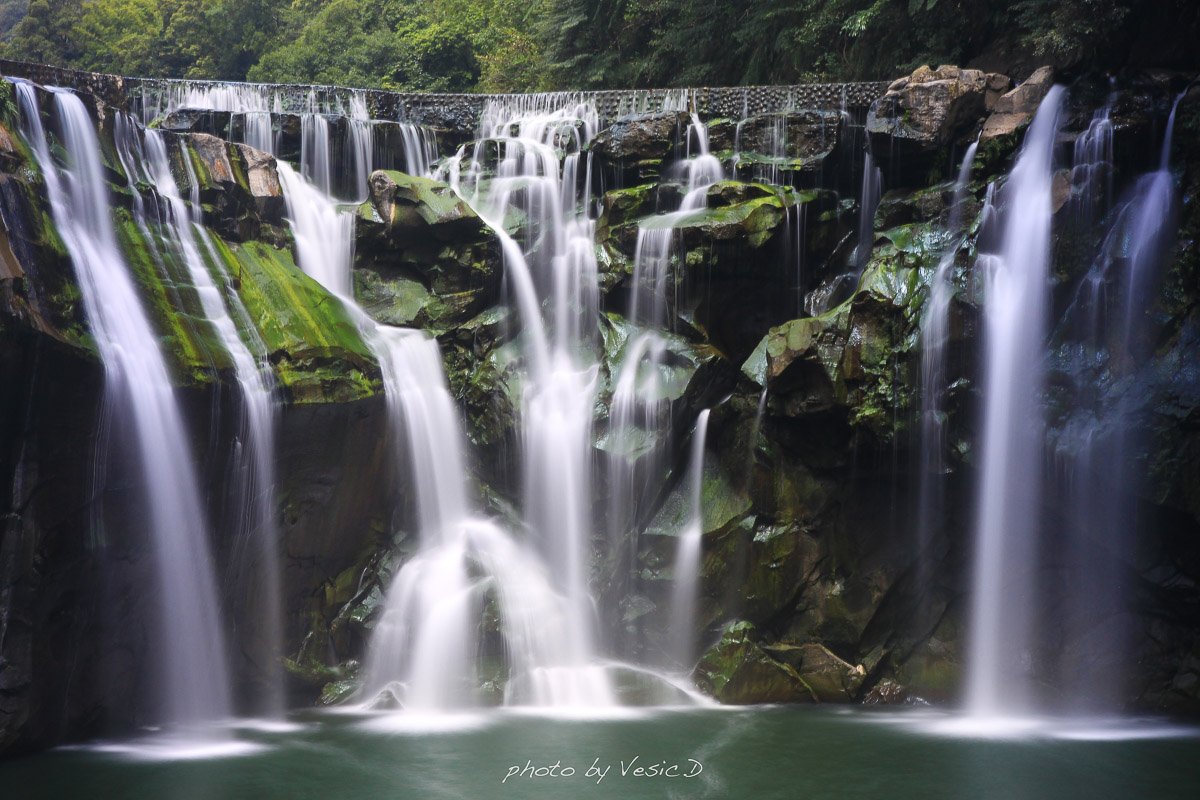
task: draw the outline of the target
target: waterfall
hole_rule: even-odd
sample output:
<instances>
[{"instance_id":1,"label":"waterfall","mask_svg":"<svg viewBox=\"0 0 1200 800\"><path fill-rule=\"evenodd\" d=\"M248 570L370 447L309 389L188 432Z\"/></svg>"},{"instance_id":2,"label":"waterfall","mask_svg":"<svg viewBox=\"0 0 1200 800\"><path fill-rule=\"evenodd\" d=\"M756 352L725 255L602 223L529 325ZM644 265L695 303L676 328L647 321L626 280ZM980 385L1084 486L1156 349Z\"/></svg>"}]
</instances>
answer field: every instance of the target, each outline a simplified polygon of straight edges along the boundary
<instances>
[{"instance_id":1,"label":"waterfall","mask_svg":"<svg viewBox=\"0 0 1200 800\"><path fill-rule=\"evenodd\" d=\"M233 140L275 155L279 153L279 137L272 118L287 112L301 117L301 173L325 192L350 202L361 203L369 197L368 180L375 163L375 130L377 121L371 119L365 95L358 90L345 90L342 96L320 96L312 89L299 101L285 94L280 88L253 84L219 84L170 82L159 97L149 97L143 88L141 114L143 123L181 109L196 109L231 112L229 136ZM432 132L402 123L402 135L407 163L419 165L437 157ZM341 117L346 126L339 160L335 160L332 144L331 116Z\"/></svg>"},{"instance_id":2,"label":"waterfall","mask_svg":"<svg viewBox=\"0 0 1200 800\"><path fill-rule=\"evenodd\" d=\"M699 586L703 527L702 496L705 441L710 410L706 408L698 414L693 438L688 470L689 492L689 516L686 528L678 534L670 617L671 621L669 652L674 661L686 669L690 668L695 656L695 630L699 600Z\"/></svg>"},{"instance_id":3,"label":"waterfall","mask_svg":"<svg viewBox=\"0 0 1200 800\"><path fill-rule=\"evenodd\" d=\"M578 178L578 154L597 129L596 109L565 96L548 95L487 102L465 183L457 160L450 168L452 185L495 231L501 242L507 278L522 322L527 371L522 392L524 517L563 603L567 634L551 664L529 674L528 680L509 687L539 704L607 705L612 702L611 687L595 667L594 609L587 578L592 533L590 516L592 416L598 385L598 366L595 359L595 321L598 316L597 276L588 186L583 204L563 200L579 197L572 182ZM535 234L522 246L503 230L502 220L511 209L523 212ZM493 143L498 155L493 162L486 155ZM557 149L568 154L560 170Z\"/></svg>"},{"instance_id":4,"label":"waterfall","mask_svg":"<svg viewBox=\"0 0 1200 800\"><path fill-rule=\"evenodd\" d=\"M805 315L804 301L805 295L805 262L807 215L808 204L801 202L785 207L784 235L785 239L785 266L794 265L792 273L795 289L795 316L800 317Z\"/></svg>"},{"instance_id":5,"label":"waterfall","mask_svg":"<svg viewBox=\"0 0 1200 800\"><path fill-rule=\"evenodd\" d=\"M1127 578L1137 526L1134 495L1138 479L1129 466L1137 435L1131 431L1123 407L1104 408L1103 393L1086 367L1107 350L1110 371L1117 381L1137 371L1151 353L1157 327L1149 317L1162 261L1174 229L1175 186L1168 168L1177 98L1165 130L1159 169L1140 177L1113 215L1113 221L1090 272L1082 280L1066 317L1071 328L1069 346L1080 376L1075 388L1077 405L1096 410L1086 429L1069 431L1055 448L1072 529L1068 552L1071 587L1065 599L1063 618L1064 640L1070 645L1060 653L1060 673L1073 676L1064 700L1073 711L1119 711L1133 642L1128 613L1131 593Z\"/></svg>"},{"instance_id":6,"label":"waterfall","mask_svg":"<svg viewBox=\"0 0 1200 800\"><path fill-rule=\"evenodd\" d=\"M650 217L639 223L635 248L631 296L627 319L632 325L646 330L626 349L614 394L614 409L609 428L619 431L632 422L635 409L641 398L657 399L655 382L664 347L658 332L667 326L667 289L675 227L682 218L705 207L707 190L714 183L724 178L720 161L709 152L707 128L694 113L687 134L688 142L696 141L698 153L682 162L688 185L679 211ZM645 382L639 382L635 376L645 373Z\"/></svg>"},{"instance_id":7,"label":"waterfall","mask_svg":"<svg viewBox=\"0 0 1200 800\"><path fill-rule=\"evenodd\" d=\"M719 160L710 151L707 126L700 120L697 114L693 111L687 134L688 148L688 158L685 162L688 190L681 207L681 211L689 211L701 208L705 205L705 195L707 188L716 182L724 179L723 168ZM691 143L694 138L697 144L697 153L693 156L691 152Z\"/></svg>"},{"instance_id":8,"label":"waterfall","mask_svg":"<svg viewBox=\"0 0 1200 800\"><path fill-rule=\"evenodd\" d=\"M146 130L140 135L131 118L121 115L116 120L117 149L138 201L137 221L150 243L159 232L171 253L158 255L161 268L167 269L166 259L173 257L180 261L200 300L202 311L232 360L242 400L242 418L237 443L235 491L241 494L236 515L239 526L234 562L241 577L239 583L253 596L242 613L259 623L266 644L259 668L269 677L262 706L274 714L282 713L284 705L282 681L276 661L282 654L280 557L274 507L275 409L273 399L274 376L266 357L266 348L236 293L227 287L224 292L214 283L209 266L221 264L203 223L199 197L199 185L186 152L181 160L189 176L192 193L190 205L183 199L171 170L166 139L160 131ZM136 192L135 180L144 174L159 199L154 220L149 217ZM245 334L254 346L254 353L242 338ZM252 555L241 551L252 543Z\"/></svg>"},{"instance_id":9,"label":"waterfall","mask_svg":"<svg viewBox=\"0 0 1200 800\"><path fill-rule=\"evenodd\" d=\"M939 522L944 517L945 437L944 421L947 380L947 348L950 336L950 306L955 292L952 277L956 256L966 237L966 232L960 233L963 220L963 209L978 139L965 152L956 183L947 229L951 238L932 278L920 339L921 359L920 461L918 511L918 563L922 578L921 585L926 586L931 567L929 548L934 541Z\"/></svg>"},{"instance_id":10,"label":"waterfall","mask_svg":"<svg viewBox=\"0 0 1200 800\"><path fill-rule=\"evenodd\" d=\"M1078 224L1082 227L1092 225L1111 199L1113 190L1113 126L1111 115L1114 98L1110 92L1110 98L1104 107L1096 111L1085 132L1077 138L1074 147L1072 183L1082 187L1074 204Z\"/></svg>"},{"instance_id":11,"label":"waterfall","mask_svg":"<svg viewBox=\"0 0 1200 800\"><path fill-rule=\"evenodd\" d=\"M863 175L859 204L858 242L853 255L853 271L856 276L860 275L870 257L874 242L873 230L875 213L881 198L882 182L882 171L875 165L868 149L864 152Z\"/></svg>"},{"instance_id":12,"label":"waterfall","mask_svg":"<svg viewBox=\"0 0 1200 800\"><path fill-rule=\"evenodd\" d=\"M509 663L505 702L539 705L582 705L608 695L604 671L580 655L577 609L568 589L558 586L540 556L473 511L466 492L465 437L443 373L438 345L421 332L375 324L361 311L350 294L354 215L282 162L279 168L301 267L338 296L354 318L381 366L397 462L404 464L415 487L419 550L394 576L365 664L364 685L368 699L379 697L412 710L438 711L483 703L477 666L479 614L490 597L496 602Z\"/></svg>"},{"instance_id":13,"label":"waterfall","mask_svg":"<svg viewBox=\"0 0 1200 800\"><path fill-rule=\"evenodd\" d=\"M1030 702L1028 680L1033 615L1032 584L1042 472L1042 422L1037 400L1042 384L1042 361L1047 325L1052 204L1051 189L1054 147L1064 90L1054 86L1041 103L1003 193L1003 229L1000 252L980 255L977 265L985 277L983 417L968 664L967 709L975 717L990 717L1027 710Z\"/></svg>"},{"instance_id":14,"label":"waterfall","mask_svg":"<svg viewBox=\"0 0 1200 800\"><path fill-rule=\"evenodd\" d=\"M277 167L296 245L298 263L302 270L349 305L353 305L351 279L355 223L354 215L347 209L339 208L335 201L301 176L287 163L280 161Z\"/></svg>"},{"instance_id":15,"label":"waterfall","mask_svg":"<svg viewBox=\"0 0 1200 800\"><path fill-rule=\"evenodd\" d=\"M226 651L204 511L192 453L158 337L143 306L129 268L119 249L102 172L100 143L82 100L65 90L53 90L66 162L60 175L41 121L34 87L20 81L16 85L26 135L44 178L54 221L75 267L89 326L104 365L106 395L117 414L128 414L146 489L147 520L156 567L159 601L155 648L162 661L165 719L174 723L193 723L229 716L231 708Z\"/></svg>"},{"instance_id":16,"label":"waterfall","mask_svg":"<svg viewBox=\"0 0 1200 800\"><path fill-rule=\"evenodd\" d=\"M687 190L678 211L646 218L638 225L631 294L627 319L637 333L627 341L616 379L609 416L608 433L610 501L609 506L610 529L614 543L639 521L639 504L642 498L638 475L655 473L662 462L661 444L668 422L660 411L660 367L667 351L660 331L667 327L667 291L675 226L683 218L707 205L707 188L724 177L721 163L709 150L707 126L693 112L687 132L687 158L681 165L687 180ZM667 647L673 656L686 656L691 646ZM696 566L687 561L684 572ZM691 143L696 142L696 152L693 156Z\"/></svg>"},{"instance_id":17,"label":"waterfall","mask_svg":"<svg viewBox=\"0 0 1200 800\"><path fill-rule=\"evenodd\" d=\"M301 174L318 188L325 195L333 195L333 177L331 159L329 120L323 116L316 114L307 114L302 117L301 126Z\"/></svg>"},{"instance_id":18,"label":"waterfall","mask_svg":"<svg viewBox=\"0 0 1200 800\"><path fill-rule=\"evenodd\" d=\"M432 165L438 159L436 137L433 131L423 126L418 126L407 123L400 123L400 130L402 139L405 162L405 172L413 176L429 177L432 172Z\"/></svg>"},{"instance_id":19,"label":"waterfall","mask_svg":"<svg viewBox=\"0 0 1200 800\"><path fill-rule=\"evenodd\" d=\"M614 547L620 547L622 537L639 520L642 495L637 482L638 465L644 458L648 463L646 469L653 470L657 463L657 443L652 431L644 433L641 426L648 425L656 430L658 426L648 418L655 410L645 408L647 398L658 397L658 364L661 359L662 339L652 333L645 333L626 341L626 348L612 393L605 446L610 456L608 470L610 489L609 515L610 533ZM636 548L630 548L631 556Z\"/></svg>"},{"instance_id":20,"label":"waterfall","mask_svg":"<svg viewBox=\"0 0 1200 800\"><path fill-rule=\"evenodd\" d=\"M368 695L387 690L395 678L399 680L398 700L408 709L438 710L473 704L478 688L475 623L482 605L488 579L470 575L508 542L501 531L484 520L471 518L465 486L465 460L457 409L447 387L437 343L419 332L378 326L374 339L384 373L390 416L402 435L396 437L398 462L407 454L416 491L420 551L400 569L388 591L385 613L377 625L367 664Z\"/></svg>"}]
</instances>

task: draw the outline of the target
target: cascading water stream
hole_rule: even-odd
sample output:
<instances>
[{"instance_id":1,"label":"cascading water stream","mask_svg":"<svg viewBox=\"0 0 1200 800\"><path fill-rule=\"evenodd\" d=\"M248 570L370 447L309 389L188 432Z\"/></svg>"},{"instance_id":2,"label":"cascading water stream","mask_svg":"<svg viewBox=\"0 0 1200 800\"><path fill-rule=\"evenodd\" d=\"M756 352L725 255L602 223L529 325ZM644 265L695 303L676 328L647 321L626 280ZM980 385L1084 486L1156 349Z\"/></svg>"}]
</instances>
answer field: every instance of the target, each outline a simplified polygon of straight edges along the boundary
<instances>
[{"instance_id":1,"label":"cascading water stream","mask_svg":"<svg viewBox=\"0 0 1200 800\"><path fill-rule=\"evenodd\" d=\"M798 318L806 313L804 305L806 280L805 259L808 203L797 203L786 207L784 229L786 246L785 267L794 265L794 270L790 270L795 289L795 313Z\"/></svg>"},{"instance_id":2,"label":"cascading water stream","mask_svg":"<svg viewBox=\"0 0 1200 800\"><path fill-rule=\"evenodd\" d=\"M437 143L435 134L428 128L407 123L399 123L403 146L403 150L405 162L405 172L413 176L427 177L431 175L434 162L438 159Z\"/></svg>"},{"instance_id":3,"label":"cascading water stream","mask_svg":"<svg viewBox=\"0 0 1200 800\"><path fill-rule=\"evenodd\" d=\"M1003 192L1003 230L1000 252L980 255L977 265L986 279L985 298L984 408L969 647L967 709L973 717L994 717L1028 712L1031 702L1028 676L1033 618L1031 572L1034 566L1042 469L1042 425L1037 400L1042 384L1042 353L1046 339L1052 206L1051 190L1054 147L1065 90L1056 86L1047 93L1027 133L1024 145Z\"/></svg>"},{"instance_id":4,"label":"cascading water stream","mask_svg":"<svg viewBox=\"0 0 1200 800\"><path fill-rule=\"evenodd\" d=\"M1075 141L1073 158L1072 183L1079 186L1078 196L1074 203L1077 224L1082 227L1093 225L1098 214L1102 214L1111 200L1113 189L1113 125L1111 114L1114 98L1110 96L1109 100L1104 107L1096 111L1087 129Z\"/></svg>"},{"instance_id":5,"label":"cascading water stream","mask_svg":"<svg viewBox=\"0 0 1200 800\"><path fill-rule=\"evenodd\" d=\"M105 391L117 413L128 413L145 484L145 499L160 598L155 646L162 665L165 721L188 725L226 717L231 713L227 658L207 528L192 452L157 335L146 314L128 266L118 246L100 159L101 147L83 101L69 92L52 89L67 162L60 173L41 122L34 86L16 83L25 134L41 170L56 226L70 254L77 275L89 326L106 371Z\"/></svg>"},{"instance_id":6,"label":"cascading water stream","mask_svg":"<svg viewBox=\"0 0 1200 800\"><path fill-rule=\"evenodd\" d=\"M187 169L193 193L190 207L181 195L171 168L165 136L156 130L137 131L129 117L117 117L118 152L131 181L144 174L157 195L157 213L152 221L139 201L137 218L148 242L161 235L170 253L184 268L198 296L205 319L211 324L232 362L242 401L242 422L236 446L237 490L241 496L236 517L240 524L234 561L241 586L249 593L244 614L257 619L265 645L258 667L267 677L265 691L260 692L264 709L279 715L284 707L282 677L276 664L282 653L280 560L274 498L275 408L273 400L274 375L266 358L266 347L259 337L237 295L231 290L221 291L214 282L201 247L214 265L219 263L203 222L198 193L199 186L188 158L181 159ZM254 345L257 356L243 340L243 331ZM252 546L252 555L242 551Z\"/></svg>"},{"instance_id":7,"label":"cascading water stream","mask_svg":"<svg viewBox=\"0 0 1200 800\"><path fill-rule=\"evenodd\" d=\"M582 705L606 690L604 670L589 663L578 666L579 634L567 600L536 555L471 510L465 488L466 461L457 410L447 388L437 344L422 333L375 324L358 307L349 293L354 216L282 162L279 167L301 267L337 295L351 313L381 366L399 463L407 462L415 485L420 549L395 576L367 660L364 686L368 699L382 695L410 710L437 711L480 704L477 618L488 598L494 598L502 621L509 672L505 702L539 705Z\"/></svg>"},{"instance_id":8,"label":"cascading water stream","mask_svg":"<svg viewBox=\"0 0 1200 800\"><path fill-rule=\"evenodd\" d=\"M863 179L859 201L860 205L860 215L858 229L858 242L854 252L852 265L855 277L860 276L870 257L874 243L873 236L874 216L881 198L882 184L882 170L875 166L869 150L864 152Z\"/></svg>"},{"instance_id":9,"label":"cascading water stream","mask_svg":"<svg viewBox=\"0 0 1200 800\"><path fill-rule=\"evenodd\" d=\"M869 150L864 150L863 173L859 199L859 216L857 228L857 242L849 257L845 271L808 293L802 305L809 316L819 316L845 300L854 292L873 251L874 243L874 219L882 194L882 170L875 165Z\"/></svg>"},{"instance_id":10,"label":"cascading water stream","mask_svg":"<svg viewBox=\"0 0 1200 800\"><path fill-rule=\"evenodd\" d=\"M687 133L688 157L682 164L687 180L687 190L678 211L651 217L639 224L635 248L631 298L627 319L638 333L627 340L613 395L608 424L610 504L609 515L613 541L617 542L639 520L637 479L640 473L654 474L662 460L661 445L668 422L657 409L660 400L659 373L666 350L660 331L667 327L667 290L675 226L681 220L706 205L708 187L724 177L721 163L709 150L707 127L693 112ZM676 593L694 594L695 580L688 577L699 567L681 553L681 583L677 582ZM681 664L689 660L691 645L673 641L668 647L671 658ZM690 640L692 624L688 623L682 629L673 624L673 630L684 630ZM696 144L696 155L690 154L693 140Z\"/></svg>"},{"instance_id":11,"label":"cascading water stream","mask_svg":"<svg viewBox=\"0 0 1200 800\"><path fill-rule=\"evenodd\" d=\"M1137 525L1136 510L1129 488L1140 480L1130 470L1130 452L1136 440L1121 407L1106 408L1089 369L1101 352L1108 351L1110 367L1117 381L1137 370L1152 350L1156 326L1147 313L1174 225L1175 185L1168 168L1175 114L1181 94L1172 108L1165 132L1159 169L1140 177L1117 210L1093 267L1081 282L1066 318L1071 327L1068 343L1080 377L1075 388L1079 405L1097 409L1098 416L1084 429L1069 431L1056 446L1055 461L1060 466L1073 532L1068 544L1071 590L1066 595L1062 617L1064 639L1072 645L1060 655L1060 672L1074 676L1064 702L1075 712L1119 711L1132 651L1132 632L1128 615L1131 591L1127 577Z\"/></svg>"},{"instance_id":12,"label":"cascading water stream","mask_svg":"<svg viewBox=\"0 0 1200 800\"><path fill-rule=\"evenodd\" d=\"M354 215L338 205L330 196L308 182L287 163L280 160L277 167L286 203L300 266L310 276L349 306L355 306L352 295L351 276L355 226Z\"/></svg>"},{"instance_id":13,"label":"cascading water stream","mask_svg":"<svg viewBox=\"0 0 1200 800\"><path fill-rule=\"evenodd\" d=\"M581 146L595 134L597 118L594 108L554 95L517 99L510 105L492 101L485 107L470 167L464 181L458 158L449 167L451 184L494 230L501 242L506 272L522 323L528 371L522 394L525 520L565 602L566 636L550 664L530 674L533 684L527 693L535 704L611 705L613 693L603 672L595 668L594 607L587 581L587 561L591 548L590 511L592 416L598 382L594 333L597 314L597 269L592 241L594 224L588 217L591 190L585 186L582 204L575 187ZM524 215L535 235L523 247L503 230L502 219L513 210ZM496 163L487 165L486 152L493 142L499 153ZM560 172L559 149L566 153ZM494 175L484 188L485 172Z\"/></svg>"},{"instance_id":14,"label":"cascading water stream","mask_svg":"<svg viewBox=\"0 0 1200 800\"><path fill-rule=\"evenodd\" d=\"M951 279L957 254L966 237L966 232L959 232L963 222L963 208L978 140L969 146L964 156L956 182L948 226L951 239L937 266L931 281L926 313L921 329L921 341L920 492L918 500L918 562L922 575L921 585L925 585L931 568L929 548L934 539L939 522L944 516L945 437L944 420L947 385L947 351L950 335L950 308L954 293L954 285Z\"/></svg>"},{"instance_id":15,"label":"cascading water stream","mask_svg":"<svg viewBox=\"0 0 1200 800\"><path fill-rule=\"evenodd\" d=\"M719 159L711 154L707 126L702 122L697 114L693 112L687 134L689 157L685 162L688 190L681 206L681 211L690 211L703 207L706 189L716 182L724 179L723 168ZM693 157L690 151L693 138L696 142L698 151Z\"/></svg>"},{"instance_id":16,"label":"cascading water stream","mask_svg":"<svg viewBox=\"0 0 1200 800\"><path fill-rule=\"evenodd\" d=\"M669 646L669 655L675 663L689 671L695 656L696 642L694 632L698 611L703 525L702 501L704 453L710 409L704 409L697 416L688 469L689 491L688 523L685 529L679 532L673 581L670 616L672 641Z\"/></svg>"}]
</instances>

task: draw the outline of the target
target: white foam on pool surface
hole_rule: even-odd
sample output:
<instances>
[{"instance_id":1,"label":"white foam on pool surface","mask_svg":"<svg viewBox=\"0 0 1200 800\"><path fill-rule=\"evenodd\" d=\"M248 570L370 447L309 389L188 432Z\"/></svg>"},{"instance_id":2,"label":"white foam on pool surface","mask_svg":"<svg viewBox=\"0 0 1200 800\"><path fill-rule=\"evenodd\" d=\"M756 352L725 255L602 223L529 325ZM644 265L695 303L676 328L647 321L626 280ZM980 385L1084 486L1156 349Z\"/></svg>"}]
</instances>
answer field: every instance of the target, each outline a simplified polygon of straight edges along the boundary
<instances>
[{"instance_id":1,"label":"white foam on pool surface","mask_svg":"<svg viewBox=\"0 0 1200 800\"><path fill-rule=\"evenodd\" d=\"M1105 717L1063 717L1028 715L998 716L980 716L949 712L915 711L848 713L850 717L866 722L908 727L917 733L936 736L996 740L1020 740L1051 739L1083 741L1117 741L1200 737L1200 727L1175 723L1161 718L1109 716Z\"/></svg>"},{"instance_id":2,"label":"white foam on pool surface","mask_svg":"<svg viewBox=\"0 0 1200 800\"><path fill-rule=\"evenodd\" d=\"M304 730L305 725L280 719L264 718L245 718L232 721L229 725L230 729L269 733L294 733Z\"/></svg>"},{"instance_id":3,"label":"white foam on pool surface","mask_svg":"<svg viewBox=\"0 0 1200 800\"><path fill-rule=\"evenodd\" d=\"M110 754L136 761L185 761L223 759L251 755L269 749L266 745L242 740L188 739L180 737L165 736L161 738L150 738L120 742L109 742L65 748Z\"/></svg>"},{"instance_id":4,"label":"white foam on pool surface","mask_svg":"<svg viewBox=\"0 0 1200 800\"><path fill-rule=\"evenodd\" d=\"M489 714L468 712L456 713L447 712L431 713L412 711L375 712L358 725L362 729L378 733L399 734L452 733L484 729L492 722Z\"/></svg>"}]
</instances>

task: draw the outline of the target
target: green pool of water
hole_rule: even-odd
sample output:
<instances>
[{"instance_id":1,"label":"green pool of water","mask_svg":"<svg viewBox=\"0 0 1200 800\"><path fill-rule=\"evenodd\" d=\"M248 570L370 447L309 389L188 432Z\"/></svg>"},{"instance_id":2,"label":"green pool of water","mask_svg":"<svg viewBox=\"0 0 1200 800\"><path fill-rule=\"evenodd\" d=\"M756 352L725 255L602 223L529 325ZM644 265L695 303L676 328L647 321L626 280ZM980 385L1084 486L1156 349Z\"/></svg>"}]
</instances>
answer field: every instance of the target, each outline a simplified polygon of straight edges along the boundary
<instances>
[{"instance_id":1,"label":"green pool of water","mask_svg":"<svg viewBox=\"0 0 1200 800\"><path fill-rule=\"evenodd\" d=\"M396 715L305 712L292 716L286 725L246 725L232 729L224 742L211 745L156 739L64 749L0 763L0 797L10 800L29 798L298 799L411 800L466 798L473 800L580 800L684 798L808 800L818 798L1122 798L1200 798L1200 730L1136 719L1112 723L1041 724L1029 727L966 729L951 716L927 711L878 711L799 707L659 711L600 719L577 719L498 711L475 717L416 720Z\"/></svg>"}]
</instances>

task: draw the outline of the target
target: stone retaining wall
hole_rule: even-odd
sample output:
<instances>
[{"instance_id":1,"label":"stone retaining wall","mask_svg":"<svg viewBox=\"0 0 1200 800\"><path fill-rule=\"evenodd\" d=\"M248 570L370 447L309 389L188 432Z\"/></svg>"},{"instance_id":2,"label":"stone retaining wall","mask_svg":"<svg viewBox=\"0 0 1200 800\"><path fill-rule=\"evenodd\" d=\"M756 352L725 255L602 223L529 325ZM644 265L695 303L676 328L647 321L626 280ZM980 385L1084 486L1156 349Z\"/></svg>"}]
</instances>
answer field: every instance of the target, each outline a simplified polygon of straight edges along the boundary
<instances>
[{"instance_id":1,"label":"stone retaining wall","mask_svg":"<svg viewBox=\"0 0 1200 800\"><path fill-rule=\"evenodd\" d=\"M405 93L323 86L259 84L268 94L277 94L284 111L307 109L314 100L319 108L345 106L348 98L361 95L374 119L400 120L446 128L473 130L488 100L506 99L535 104L568 97L593 102L603 120L612 120L633 111L661 111L664 105L693 109L704 117L738 118L771 111L799 109L863 110L886 91L887 82L681 89L619 90L533 95L504 95ZM46 86L67 86L96 94L112 105L135 109L148 102L153 108L164 94L181 87L221 86L218 82L131 78L0 59L0 74L24 78Z\"/></svg>"}]
</instances>

